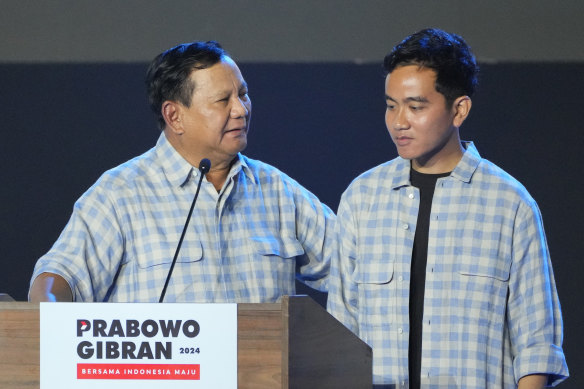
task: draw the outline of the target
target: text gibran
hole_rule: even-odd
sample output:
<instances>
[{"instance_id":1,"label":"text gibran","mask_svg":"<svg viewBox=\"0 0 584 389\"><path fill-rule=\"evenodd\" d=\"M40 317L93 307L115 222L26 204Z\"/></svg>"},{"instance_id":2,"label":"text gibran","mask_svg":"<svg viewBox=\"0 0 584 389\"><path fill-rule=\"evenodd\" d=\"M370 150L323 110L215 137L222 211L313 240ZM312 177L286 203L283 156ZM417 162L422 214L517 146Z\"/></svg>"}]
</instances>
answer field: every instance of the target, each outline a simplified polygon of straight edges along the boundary
<instances>
[{"instance_id":1,"label":"text gibran","mask_svg":"<svg viewBox=\"0 0 584 389\"><path fill-rule=\"evenodd\" d=\"M77 337L100 338L115 338L102 341L94 341L85 340L80 342L77 347L77 353L81 359L163 359L172 359L172 342L153 341L137 342L130 339L142 336L148 338L175 338L182 336L189 338L194 338L200 333L200 327L197 321L191 319L187 320L155 320L149 319L141 321L137 320L115 320L107 321L99 319L88 320L84 319L77 319ZM118 338L125 338L125 340L118 340Z\"/></svg>"}]
</instances>

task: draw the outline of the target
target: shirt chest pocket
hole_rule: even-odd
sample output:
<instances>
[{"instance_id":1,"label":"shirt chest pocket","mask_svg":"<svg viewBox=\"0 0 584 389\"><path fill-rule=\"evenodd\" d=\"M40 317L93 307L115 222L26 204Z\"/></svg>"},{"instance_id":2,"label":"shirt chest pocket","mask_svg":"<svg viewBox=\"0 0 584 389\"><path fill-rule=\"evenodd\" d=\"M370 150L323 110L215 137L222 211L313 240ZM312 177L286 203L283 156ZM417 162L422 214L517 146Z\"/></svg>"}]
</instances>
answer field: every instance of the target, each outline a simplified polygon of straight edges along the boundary
<instances>
[{"instance_id":1,"label":"shirt chest pocket","mask_svg":"<svg viewBox=\"0 0 584 389\"><path fill-rule=\"evenodd\" d=\"M304 254L304 250L301 244L294 238L284 238L273 235L257 236L249 237L249 244L250 251L247 256L241 258L241 262L237 267L240 275L245 273L249 279L252 279L257 289L261 292L263 301L276 301L281 295L288 294L294 294L295 277L297 265L300 260L296 259Z\"/></svg>"},{"instance_id":2,"label":"shirt chest pocket","mask_svg":"<svg viewBox=\"0 0 584 389\"><path fill-rule=\"evenodd\" d=\"M138 264L140 268L145 269L163 265L169 265L173 260L178 244L179 243L171 243L167 241L156 241L154 242L149 242L144 245L144 251L137 256ZM177 263L191 263L201 261L203 257L203 252L201 242L195 239L187 241L186 238L183 242L177 257Z\"/></svg>"},{"instance_id":3,"label":"shirt chest pocket","mask_svg":"<svg viewBox=\"0 0 584 389\"><path fill-rule=\"evenodd\" d=\"M452 298L458 299L461 306L472 307L473 315L461 315L461 326L470 324L474 326L489 327L493 325L502 326L505 316L509 286L511 261L503 258L487 257L474 258L468 256L464 258L459 257L453 277L453 285L457 285L458 295Z\"/></svg>"},{"instance_id":4,"label":"shirt chest pocket","mask_svg":"<svg viewBox=\"0 0 584 389\"><path fill-rule=\"evenodd\" d=\"M366 254L360 256L357 261L354 274L353 275L353 281L358 284L369 285L382 285L390 283L392 281L394 272L394 262L388 257L368 255Z\"/></svg>"},{"instance_id":5,"label":"shirt chest pocket","mask_svg":"<svg viewBox=\"0 0 584 389\"><path fill-rule=\"evenodd\" d=\"M463 317L463 321L482 321L487 322L493 320L498 320L503 317L503 312L506 306L505 302L507 297L510 276L511 260L509 259L485 256L479 257L466 256L457 258L453 280L457 286L457 289L461 292L459 298L464 299L466 301L472 301L474 306L478 307L474 316L467 316Z\"/></svg>"},{"instance_id":6,"label":"shirt chest pocket","mask_svg":"<svg viewBox=\"0 0 584 389\"><path fill-rule=\"evenodd\" d=\"M511 260L509 259L493 257L482 257L464 256L459 258L455 263L456 272L462 276L470 277L483 278L505 282L509 281L510 276Z\"/></svg>"},{"instance_id":7,"label":"shirt chest pocket","mask_svg":"<svg viewBox=\"0 0 584 389\"><path fill-rule=\"evenodd\" d=\"M264 256L268 256L284 258L294 258L304 254L304 248L296 238L289 238L272 235L263 235L261 236L250 236L251 250L255 255Z\"/></svg>"},{"instance_id":8,"label":"shirt chest pocket","mask_svg":"<svg viewBox=\"0 0 584 389\"><path fill-rule=\"evenodd\" d=\"M394 261L387 257L379 256L361 256L358 260L352 278L353 282L356 284L358 291L359 321L364 330L364 333L368 333L368 327L378 327L383 325L387 320L390 303L396 294L396 284L394 281Z\"/></svg>"}]
</instances>

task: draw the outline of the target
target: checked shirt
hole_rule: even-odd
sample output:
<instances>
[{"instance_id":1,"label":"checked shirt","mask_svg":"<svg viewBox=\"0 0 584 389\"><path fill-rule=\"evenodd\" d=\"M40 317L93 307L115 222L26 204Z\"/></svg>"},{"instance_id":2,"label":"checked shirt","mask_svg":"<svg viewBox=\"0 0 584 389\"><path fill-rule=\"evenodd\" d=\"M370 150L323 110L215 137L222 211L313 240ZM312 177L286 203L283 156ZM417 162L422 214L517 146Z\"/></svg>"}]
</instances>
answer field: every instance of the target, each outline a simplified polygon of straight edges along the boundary
<instances>
[{"instance_id":1,"label":"checked shirt","mask_svg":"<svg viewBox=\"0 0 584 389\"><path fill-rule=\"evenodd\" d=\"M283 295L295 294L295 278L326 292L326 280L329 270L331 242L335 217L331 210L296 182L275 168L239 154L222 189L219 194L210 182L203 180L199 196L165 298L169 302L275 302ZM76 301L157 302L166 279L199 179L199 171L183 159L162 134L153 149L105 173L76 203L70 220L51 250L38 260L31 280L44 271L59 274L70 284Z\"/></svg>"},{"instance_id":2,"label":"checked shirt","mask_svg":"<svg viewBox=\"0 0 584 389\"><path fill-rule=\"evenodd\" d=\"M423 319L421 378L423 388L458 388L462 389L513 388L522 376L534 373L548 373L554 384L565 378L568 372L562 349L562 318L540 212L535 202L521 184L490 162L481 158L473 143L465 143L466 151L451 175L437 181L431 209ZM400 157L367 171L353 181L342 197L337 217L339 256L333 260L328 301L329 311L373 348L373 383L408 387L408 360L410 268L419 201L419 191L409 183L410 162Z\"/></svg>"}]
</instances>

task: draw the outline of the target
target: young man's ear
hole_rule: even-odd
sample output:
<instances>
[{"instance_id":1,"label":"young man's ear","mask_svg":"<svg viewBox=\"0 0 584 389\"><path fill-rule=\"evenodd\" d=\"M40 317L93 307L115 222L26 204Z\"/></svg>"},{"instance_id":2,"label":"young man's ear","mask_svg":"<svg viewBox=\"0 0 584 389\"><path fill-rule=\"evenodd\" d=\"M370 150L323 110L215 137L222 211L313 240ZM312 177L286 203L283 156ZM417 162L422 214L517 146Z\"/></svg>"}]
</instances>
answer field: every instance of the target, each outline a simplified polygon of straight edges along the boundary
<instances>
[{"instance_id":1,"label":"young man's ear","mask_svg":"<svg viewBox=\"0 0 584 389\"><path fill-rule=\"evenodd\" d=\"M166 128L168 129L177 135L181 135L184 131L182 127L181 116L181 109L180 105L176 102L172 101L166 101L162 103L161 112L166 124Z\"/></svg>"},{"instance_id":2,"label":"young man's ear","mask_svg":"<svg viewBox=\"0 0 584 389\"><path fill-rule=\"evenodd\" d=\"M453 104L453 108L454 114L453 123L455 127L460 127L469 114L472 106L472 102L469 96L460 96L455 100Z\"/></svg>"}]
</instances>

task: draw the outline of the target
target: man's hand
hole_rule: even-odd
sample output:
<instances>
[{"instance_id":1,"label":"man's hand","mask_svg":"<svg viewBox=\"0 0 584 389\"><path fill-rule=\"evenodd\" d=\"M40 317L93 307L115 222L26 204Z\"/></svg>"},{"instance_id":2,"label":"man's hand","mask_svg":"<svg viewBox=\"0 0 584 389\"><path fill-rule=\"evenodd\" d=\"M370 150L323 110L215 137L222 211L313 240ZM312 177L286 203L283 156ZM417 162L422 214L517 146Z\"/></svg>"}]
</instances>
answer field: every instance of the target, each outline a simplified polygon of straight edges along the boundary
<instances>
[{"instance_id":1,"label":"man's hand","mask_svg":"<svg viewBox=\"0 0 584 389\"><path fill-rule=\"evenodd\" d=\"M548 377L547 375L537 374L532 375L528 375L521 378L518 383L518 389L540 389L545 387L547 383Z\"/></svg>"},{"instance_id":2,"label":"man's hand","mask_svg":"<svg viewBox=\"0 0 584 389\"><path fill-rule=\"evenodd\" d=\"M29 302L70 302L73 300L71 288L64 278L54 273L41 273L34 281L29 292Z\"/></svg>"}]
</instances>

